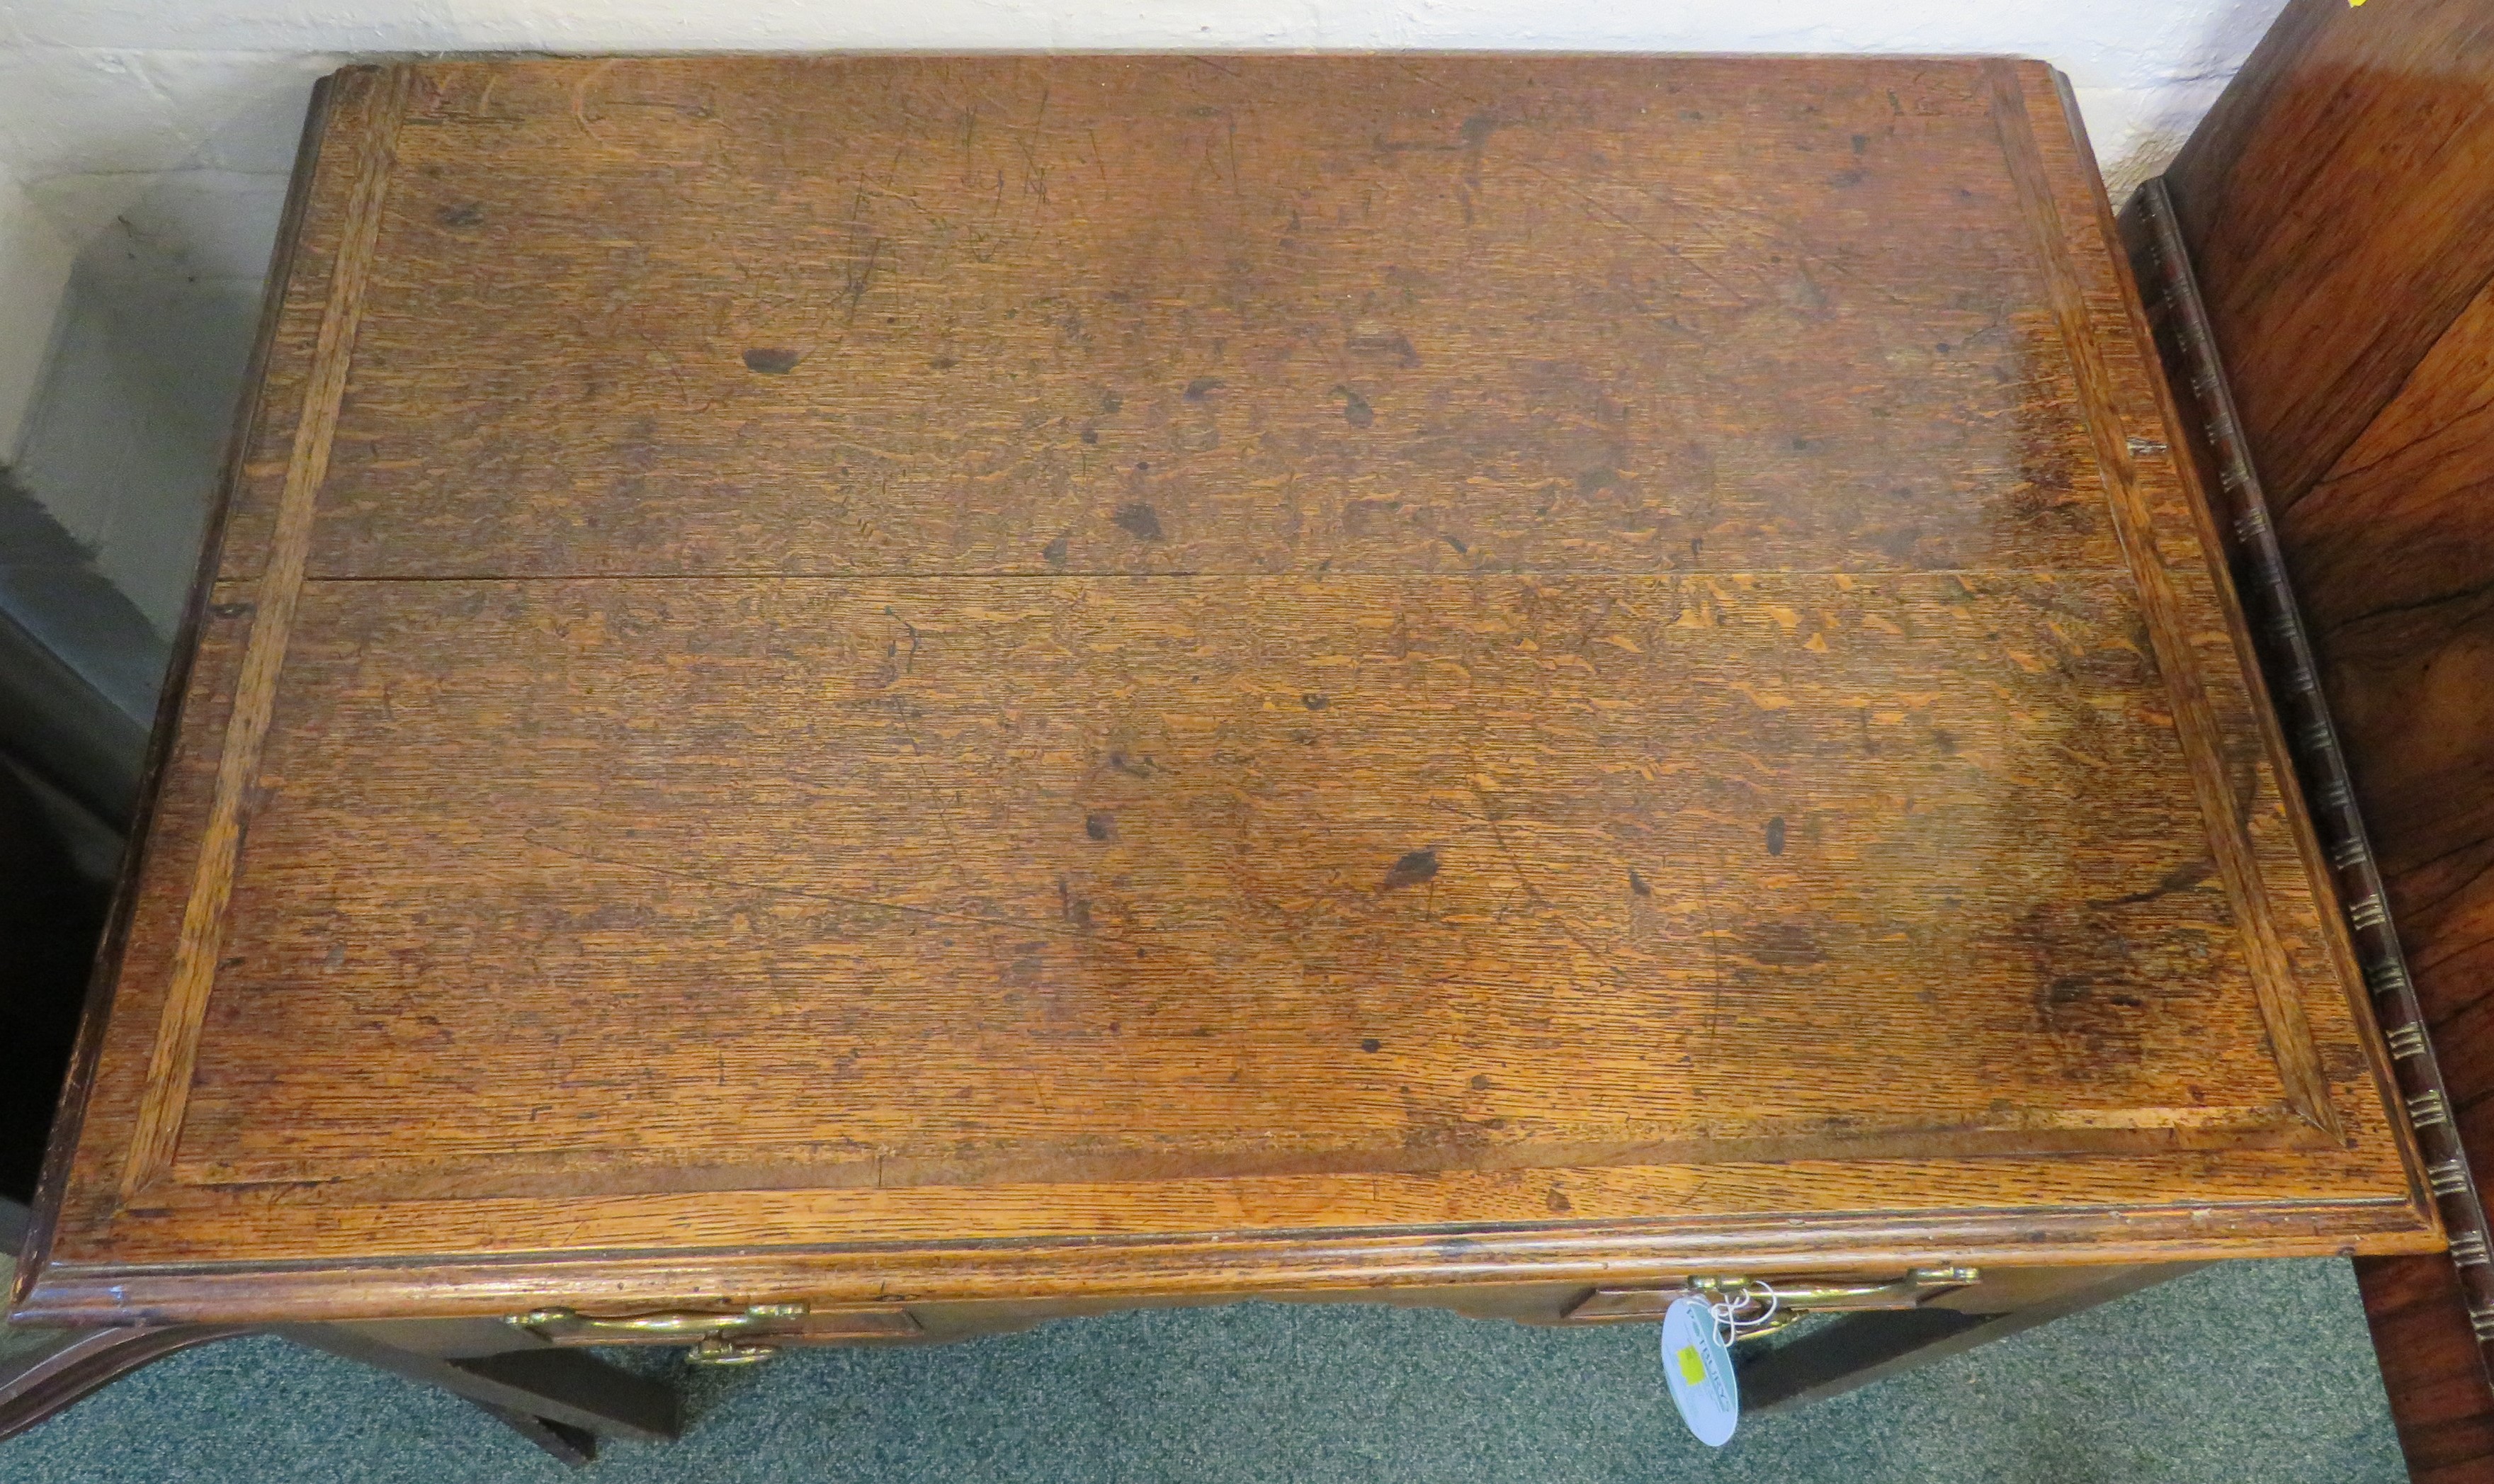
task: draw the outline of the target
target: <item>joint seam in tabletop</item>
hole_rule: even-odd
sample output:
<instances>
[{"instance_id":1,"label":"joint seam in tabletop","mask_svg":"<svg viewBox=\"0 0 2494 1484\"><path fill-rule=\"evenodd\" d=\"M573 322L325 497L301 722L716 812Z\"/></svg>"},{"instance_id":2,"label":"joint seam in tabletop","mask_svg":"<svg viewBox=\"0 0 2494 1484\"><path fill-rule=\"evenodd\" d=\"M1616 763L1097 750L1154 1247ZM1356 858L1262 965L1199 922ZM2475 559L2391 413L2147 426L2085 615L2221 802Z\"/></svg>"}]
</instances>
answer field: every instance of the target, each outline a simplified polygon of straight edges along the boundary
<instances>
[{"instance_id":1,"label":"joint seam in tabletop","mask_svg":"<svg viewBox=\"0 0 2494 1484\"><path fill-rule=\"evenodd\" d=\"M268 560L257 583L259 594L220 755L212 799L188 896L138 1116L119 1189L123 1205L141 1204L147 1192L171 1172L235 874L250 793L255 784L310 546L315 499L325 477L366 285L376 254L399 125L409 107L415 71L402 66L378 74L339 108L364 112L362 127L351 130L353 185L301 412L294 432Z\"/></svg>"},{"instance_id":2,"label":"joint seam in tabletop","mask_svg":"<svg viewBox=\"0 0 2494 1484\"><path fill-rule=\"evenodd\" d=\"M1336 567L1289 571L1196 569L1138 572L1110 569L1050 571L928 571L730 569L670 572L502 572L450 575L376 573L346 575L307 574L301 582L309 586L469 585L588 583L823 583L894 584L932 582L1061 583L1069 580L1144 584L1207 579L1285 585L1307 585L1373 580L1399 583L1428 582L1475 584L1487 577L1528 583L1543 580L1618 579L1666 585L1677 583L1741 583L1755 580L1837 579L1860 582L1957 578L2023 578L2044 582L2129 579L2129 572L2117 567L2067 567L2046 575L2017 568L1806 569L1765 567L1730 569L1647 570L1568 567L1425 572Z\"/></svg>"},{"instance_id":3,"label":"joint seam in tabletop","mask_svg":"<svg viewBox=\"0 0 2494 1484\"><path fill-rule=\"evenodd\" d=\"M2175 726L2205 821L2214 861L2235 915L2257 1004L2288 1102L2297 1114L2334 1138L2341 1131L2286 951L2270 912L2258 863L2224 775L2219 722L2181 632L2180 601L2155 538L2153 517L2142 495L2083 290L2068 260L2067 233L2041 161L2024 87L2013 63L1987 62L2005 161L2035 235L2035 258L2063 342L2121 547L2130 561L2155 658L2174 704Z\"/></svg>"}]
</instances>

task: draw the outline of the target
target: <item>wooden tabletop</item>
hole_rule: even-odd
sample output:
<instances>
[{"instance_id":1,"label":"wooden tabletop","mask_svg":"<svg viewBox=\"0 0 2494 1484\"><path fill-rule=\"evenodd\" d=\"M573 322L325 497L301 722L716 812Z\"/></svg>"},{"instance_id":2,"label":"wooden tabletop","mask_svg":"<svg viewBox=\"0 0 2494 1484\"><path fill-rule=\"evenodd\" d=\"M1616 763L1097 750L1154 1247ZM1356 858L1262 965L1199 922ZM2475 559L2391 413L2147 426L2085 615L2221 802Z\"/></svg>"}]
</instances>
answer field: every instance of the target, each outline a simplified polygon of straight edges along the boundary
<instances>
[{"instance_id":1,"label":"wooden tabletop","mask_svg":"<svg viewBox=\"0 0 2494 1484\"><path fill-rule=\"evenodd\" d=\"M2439 1239L2319 860L2065 92L2042 65L1975 60L1229 56L449 61L341 74L316 107L252 409L147 833L53 1169L29 1314L213 1319L498 1312L541 1301L1236 1290L1770 1262L2127 1260L2432 1248Z\"/></svg>"}]
</instances>

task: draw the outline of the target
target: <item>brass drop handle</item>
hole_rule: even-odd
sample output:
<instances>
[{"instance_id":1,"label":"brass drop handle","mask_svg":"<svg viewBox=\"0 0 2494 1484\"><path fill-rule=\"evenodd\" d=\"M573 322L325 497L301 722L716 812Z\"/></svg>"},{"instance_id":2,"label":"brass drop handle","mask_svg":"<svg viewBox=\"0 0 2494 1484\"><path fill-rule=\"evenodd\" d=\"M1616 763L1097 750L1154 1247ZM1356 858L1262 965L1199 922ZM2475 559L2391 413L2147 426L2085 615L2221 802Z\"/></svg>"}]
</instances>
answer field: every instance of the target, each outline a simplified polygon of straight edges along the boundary
<instances>
[{"instance_id":1,"label":"brass drop handle","mask_svg":"<svg viewBox=\"0 0 2494 1484\"><path fill-rule=\"evenodd\" d=\"M591 1317L567 1308L549 1308L509 1316L506 1323L534 1332L555 1343L594 1343L599 1340L644 1341L675 1337L701 1338L706 1345L722 1337L778 1321L803 1317L809 1310L804 1302L754 1305L737 1313L669 1312L617 1317ZM714 1356L703 1363L748 1363L768 1356L752 1355L745 1360L726 1361Z\"/></svg>"},{"instance_id":2,"label":"brass drop handle","mask_svg":"<svg viewBox=\"0 0 2494 1484\"><path fill-rule=\"evenodd\" d=\"M1771 1292L1779 1309L1855 1309L1912 1308L1934 1291L1963 1287L1979 1281L1979 1270L1969 1267L1913 1268L1902 1279L1881 1284L1857 1285L1764 1284L1743 1277L1692 1277L1688 1287L1700 1296L1736 1302L1753 1300L1762 1306Z\"/></svg>"},{"instance_id":3,"label":"brass drop handle","mask_svg":"<svg viewBox=\"0 0 2494 1484\"><path fill-rule=\"evenodd\" d=\"M1567 1320L1577 1323L1604 1323L1660 1319L1674 1302L1695 1298L1711 1307L1722 1306L1734 1322L1734 1339L1747 1340L1767 1336L1816 1312L1913 1309L1937 1294L1977 1283L1981 1274L1970 1266L1916 1268L1898 1281L1865 1284L1762 1280L1731 1275L1693 1275L1675 1287L1597 1288L1567 1312Z\"/></svg>"},{"instance_id":4,"label":"brass drop handle","mask_svg":"<svg viewBox=\"0 0 2494 1484\"><path fill-rule=\"evenodd\" d=\"M703 1340L686 1352L685 1361L690 1364L711 1367L731 1367L757 1364L774 1358L781 1352L776 1346L738 1342L714 1336Z\"/></svg>"}]
</instances>

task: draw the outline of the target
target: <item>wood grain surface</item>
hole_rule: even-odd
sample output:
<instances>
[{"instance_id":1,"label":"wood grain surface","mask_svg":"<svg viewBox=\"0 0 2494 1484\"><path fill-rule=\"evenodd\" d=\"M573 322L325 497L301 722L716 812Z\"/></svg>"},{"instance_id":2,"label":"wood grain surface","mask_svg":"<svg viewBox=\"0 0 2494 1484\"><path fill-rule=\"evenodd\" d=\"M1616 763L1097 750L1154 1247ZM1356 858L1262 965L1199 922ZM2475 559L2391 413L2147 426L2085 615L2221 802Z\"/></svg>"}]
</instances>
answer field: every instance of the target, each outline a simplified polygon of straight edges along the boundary
<instances>
[{"instance_id":1,"label":"wood grain surface","mask_svg":"<svg viewBox=\"0 0 2494 1484\"><path fill-rule=\"evenodd\" d=\"M264 566L249 601L257 616L241 656L212 796L180 927L174 960L125 1176L125 1196L134 1195L173 1158L194 1068L196 1037L188 1031L203 1015L217 969L249 794L256 787L272 709L300 594L317 494L327 473L333 431L371 264L398 120L407 106L407 72L358 77L335 99L340 144L355 150L347 167L354 185L344 208L343 238L333 264L300 416L290 446Z\"/></svg>"},{"instance_id":2,"label":"wood grain surface","mask_svg":"<svg viewBox=\"0 0 2494 1484\"><path fill-rule=\"evenodd\" d=\"M2276 529L2301 598L2417 1000L2448 1090L2444 1107L2419 1110L2454 1127L2480 1192L2494 1179L2494 516L2483 495L2493 470L2484 390L2494 378L2494 264L2457 249L2434 269L2464 298L2455 316L2414 309L2391 329L2406 339L2403 363L2365 368L2369 419L2308 487L2277 503ZM2420 1481L2494 1480L2494 1391L2480 1336L2494 1320L2443 1257L2371 1263L2363 1271L2367 1304L2411 1468ZM2466 127L2393 199L2450 222L2494 209L2472 152L2488 146ZM2494 32L2460 50L2382 65L2441 95L2494 78ZM2454 1255L2482 1267L2484 1244L2454 1242Z\"/></svg>"},{"instance_id":3,"label":"wood grain surface","mask_svg":"<svg viewBox=\"0 0 2494 1484\"><path fill-rule=\"evenodd\" d=\"M325 497L310 570L321 576L1834 569L2101 563L2116 560L2109 513L2083 478L2087 427L2076 416L1982 73L1963 66L1803 69L1777 85L1744 64L1331 58L1320 63L1066 59L904 65L876 60L430 69L403 150L339 439L359 455Z\"/></svg>"},{"instance_id":4,"label":"wood grain surface","mask_svg":"<svg viewBox=\"0 0 2494 1484\"><path fill-rule=\"evenodd\" d=\"M415 1167L479 1191L616 1180L605 1165L654 1166L642 1180L745 1179L723 1150L872 1184L1273 1169L1630 1163L1960 1137L1972 1146L2139 1146L2270 1122L2280 1094L2169 722L2145 712L2126 583L1920 575L1872 578L727 581L319 584L307 597L289 694L319 719L274 749L254 842L270 865L241 886L229 943L253 988L210 1008L189 1132L218 1158L186 1179L278 1181ZM495 1021L521 943L525 970L566 1013ZM552 1131L485 1088L564 1087ZM612 1055L658 1022L681 1043L671 1062ZM2003 1083L2062 1088L2049 1107L2000 1098ZM2046 801L2104 789L2083 822ZM295 1050L280 1063L256 1049L275 1022ZM1918 982L1934 959L1955 964L1957 987Z\"/></svg>"},{"instance_id":5,"label":"wood grain surface","mask_svg":"<svg viewBox=\"0 0 2494 1484\"><path fill-rule=\"evenodd\" d=\"M2394 730L2360 712L2351 733L2333 716L2330 702L2338 692L2377 700L2380 689L2369 676L2349 678L2340 664L2330 685L2287 560L2290 548L2311 568L2344 573L2368 554L2379 565L2362 600L2376 599L2383 582L2395 587L2411 560L2370 540L2371 527L2298 523L2288 546L2280 537L2251 457L2163 181L2150 181L2124 213L2124 227L2143 279L2157 286L2147 304L2175 379L2189 384L2203 420L2188 426L2192 450L2232 510L2233 562L2259 617L2256 626L2286 707L2279 723L2296 737L2305 786L2319 802L2314 820L2349 904L2348 929L2449 1240L2448 1256L2371 1258L2358 1271L2402 1439L2418 1476L2455 1480L2486 1468L2487 1455L2470 1452L2493 1403L2471 1319L2489 1309L2488 1225L2453 1108L2470 1106L2485 1073L2482 1049L2436 1025L2427 1008L2449 987L2437 967L2433 1000L2419 994L2409 943L2438 960L2443 920L2429 912L2424 932L2403 932L2389 912L2393 896L2374 841L2404 853L2413 822L2390 810L2381 819L2359 809L2351 762L2377 770L2366 803L2410 778L2395 765L2417 756L2397 744L2419 714L2447 737L2450 723L2411 708ZM2472 781L2444 774L2429 778L2440 793L2432 819L2466 818ZM2420 656L2391 646L2376 669L2414 671ZM2411 523L2403 534L2418 553L2431 553L2438 533ZM2339 617L2348 594L2325 588L2320 616ZM2445 384L2412 382L2392 407L2425 391L2447 394ZM2431 395L2459 416L2465 399ZM2437 1056L2437 1039L2450 1040L2455 1058ZM2435 637L2429 624L2407 637Z\"/></svg>"},{"instance_id":6,"label":"wood grain surface","mask_svg":"<svg viewBox=\"0 0 2494 1484\"><path fill-rule=\"evenodd\" d=\"M2433 2L2357 11L2324 0L2295 0L2165 177L2240 417L2242 454L2257 471L2232 480L2272 526L2328 713L2312 737L2343 762L2331 808L2361 811L2345 863L2373 878L2352 893L2383 1020L2409 1077L2407 1102L2450 1228L2449 1256L2367 1259L2357 1270L2411 1471L2437 1484L2494 1479L2494 1390L2484 1348L2494 1326L2482 1197L2494 1154L2494 517L2487 514L2484 390L2494 374L2494 194L2484 185L2494 141L2494 16L2482 5ZM2218 377L2205 376L2200 400L2225 400Z\"/></svg>"},{"instance_id":7,"label":"wood grain surface","mask_svg":"<svg viewBox=\"0 0 2494 1484\"><path fill-rule=\"evenodd\" d=\"M2494 69L2494 12L2477 0L2405 0L2389 13L2353 8L2338 0L2293 0L2164 175L2208 302L2209 315L2270 500L2290 506L2338 462L2420 358L2494 272L2494 199L2479 186L2494 167L2494 109L2486 106L2485 78Z\"/></svg>"},{"instance_id":8,"label":"wood grain surface","mask_svg":"<svg viewBox=\"0 0 2494 1484\"><path fill-rule=\"evenodd\" d=\"M1622 1275L1753 1258L1805 1269L2418 1250L2437 1241L2218 555L2088 158L2049 69L1992 61L1389 58L447 61L368 75L333 100L289 276L224 546L33 1312L386 1317L563 1303L1224 1292Z\"/></svg>"},{"instance_id":9,"label":"wood grain surface","mask_svg":"<svg viewBox=\"0 0 2494 1484\"><path fill-rule=\"evenodd\" d=\"M2489 1404L2482 1346L2470 1323L2467 1295L2449 1259L2443 1254L2357 1258L2356 1270L2412 1484L2483 1484L2494 1475L2494 1404Z\"/></svg>"},{"instance_id":10,"label":"wood grain surface","mask_svg":"<svg viewBox=\"0 0 2494 1484\"><path fill-rule=\"evenodd\" d=\"M2359 802L2373 832L2392 920L2448 1091L2448 1110L2480 1192L2494 1182L2494 512L2487 508L2484 389L2494 369L2494 293L2480 289L2327 474L2281 516L2278 530L2308 601L2327 691L2339 717ZM2494 1381L2483 1348L2494 1315L2465 1300L2448 1257L2374 1261L2359 1271L2410 1467L2419 1484L2478 1484L2494 1479ZM2453 1239L2453 1254L2481 1266L2487 1249Z\"/></svg>"},{"instance_id":11,"label":"wood grain surface","mask_svg":"<svg viewBox=\"0 0 2494 1484\"><path fill-rule=\"evenodd\" d=\"M2483 1120L2494 1097L2494 715L2485 699L2494 691L2494 515L2483 495L2494 469L2485 388L2494 382L2494 289L2479 294L2413 370L2398 392L2325 477L2278 515L2278 532L2311 619L2314 639L2417 988L2460 1103L2464 1134L2474 1147L2494 1150Z\"/></svg>"}]
</instances>

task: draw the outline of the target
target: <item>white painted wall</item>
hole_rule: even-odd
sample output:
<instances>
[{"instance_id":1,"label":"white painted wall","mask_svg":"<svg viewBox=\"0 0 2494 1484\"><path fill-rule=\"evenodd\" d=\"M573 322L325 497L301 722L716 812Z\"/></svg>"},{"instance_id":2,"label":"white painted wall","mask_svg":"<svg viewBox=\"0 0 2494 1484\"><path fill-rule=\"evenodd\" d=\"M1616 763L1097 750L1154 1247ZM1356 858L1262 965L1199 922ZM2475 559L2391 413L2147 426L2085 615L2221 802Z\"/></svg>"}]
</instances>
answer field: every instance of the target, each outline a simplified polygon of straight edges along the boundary
<instances>
[{"instance_id":1,"label":"white painted wall","mask_svg":"<svg viewBox=\"0 0 2494 1484\"><path fill-rule=\"evenodd\" d=\"M74 247L120 254L127 269L180 280L247 287L261 274L310 80L350 58L413 51L494 49L1479 48L1647 50L2004 52L2043 57L2069 73L2116 191L2162 162L2271 19L2281 0L1656 0L1588 4L1532 0L747 0L704 4L686 0L0 0L0 167ZM0 431L18 421L7 367L23 358L28 326L50 322L62 284L57 256L3 237L0 249ZM0 187L0 228L35 241L16 197Z\"/></svg>"},{"instance_id":2,"label":"white painted wall","mask_svg":"<svg viewBox=\"0 0 2494 1484\"><path fill-rule=\"evenodd\" d=\"M13 173L0 165L0 466L9 463L16 447L50 341L56 308L71 270L72 251L68 235L25 195Z\"/></svg>"}]
</instances>

